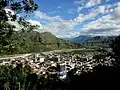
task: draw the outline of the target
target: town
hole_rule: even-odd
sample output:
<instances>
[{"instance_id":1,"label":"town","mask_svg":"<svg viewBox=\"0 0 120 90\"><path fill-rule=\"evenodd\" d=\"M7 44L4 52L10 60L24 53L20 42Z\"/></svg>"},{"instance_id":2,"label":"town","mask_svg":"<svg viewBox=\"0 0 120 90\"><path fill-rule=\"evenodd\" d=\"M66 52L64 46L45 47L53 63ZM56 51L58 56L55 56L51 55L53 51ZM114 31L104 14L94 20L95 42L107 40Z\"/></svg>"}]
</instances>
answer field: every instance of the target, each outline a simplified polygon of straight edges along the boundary
<instances>
[{"instance_id":1,"label":"town","mask_svg":"<svg viewBox=\"0 0 120 90\"><path fill-rule=\"evenodd\" d=\"M75 74L79 75L83 72L92 72L93 68L99 64L104 65L111 66L113 61L116 59L109 57L111 56L105 56L104 58L100 58L98 59L97 60L96 55L89 54L85 55L77 54L69 52L65 53L66 52L62 52L60 53L40 53L28 54L15 57L14 57L3 59L0 60L0 65L11 65L15 68L17 65L18 64L22 63L24 68L25 67L27 66L31 70L38 75L43 75L47 73L51 74L52 75L56 74L58 75L60 79L65 79L67 75L67 73L73 69L77 69L76 70Z\"/></svg>"}]
</instances>

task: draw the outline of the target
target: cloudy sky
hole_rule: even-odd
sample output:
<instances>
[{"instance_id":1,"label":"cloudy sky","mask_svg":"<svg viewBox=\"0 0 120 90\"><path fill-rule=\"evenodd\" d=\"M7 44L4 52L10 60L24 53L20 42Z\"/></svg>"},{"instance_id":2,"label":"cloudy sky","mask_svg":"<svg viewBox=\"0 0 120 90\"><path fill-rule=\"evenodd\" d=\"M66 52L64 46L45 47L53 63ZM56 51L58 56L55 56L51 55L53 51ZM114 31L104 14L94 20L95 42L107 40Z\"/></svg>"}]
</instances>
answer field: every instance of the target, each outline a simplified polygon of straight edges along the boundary
<instances>
[{"instance_id":1,"label":"cloudy sky","mask_svg":"<svg viewBox=\"0 0 120 90\"><path fill-rule=\"evenodd\" d=\"M120 33L120 0L35 0L39 6L39 8L27 19L33 24L41 25L40 26L39 31L48 31L57 36L58 37L66 38L75 37L81 35L91 35L95 36L100 35L108 36L113 35L119 35Z\"/></svg>"}]
</instances>

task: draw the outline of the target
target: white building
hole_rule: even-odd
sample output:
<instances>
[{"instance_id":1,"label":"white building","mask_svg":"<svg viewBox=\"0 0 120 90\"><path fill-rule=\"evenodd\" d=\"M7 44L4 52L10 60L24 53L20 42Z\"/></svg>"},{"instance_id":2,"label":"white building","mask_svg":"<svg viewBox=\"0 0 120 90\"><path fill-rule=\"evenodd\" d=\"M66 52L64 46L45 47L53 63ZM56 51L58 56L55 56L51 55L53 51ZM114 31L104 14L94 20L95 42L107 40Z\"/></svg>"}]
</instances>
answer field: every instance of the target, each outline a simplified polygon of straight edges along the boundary
<instances>
[{"instance_id":1,"label":"white building","mask_svg":"<svg viewBox=\"0 0 120 90\"><path fill-rule=\"evenodd\" d=\"M39 62L41 62L41 63L45 61L45 58L41 56L40 58L39 56Z\"/></svg>"}]
</instances>

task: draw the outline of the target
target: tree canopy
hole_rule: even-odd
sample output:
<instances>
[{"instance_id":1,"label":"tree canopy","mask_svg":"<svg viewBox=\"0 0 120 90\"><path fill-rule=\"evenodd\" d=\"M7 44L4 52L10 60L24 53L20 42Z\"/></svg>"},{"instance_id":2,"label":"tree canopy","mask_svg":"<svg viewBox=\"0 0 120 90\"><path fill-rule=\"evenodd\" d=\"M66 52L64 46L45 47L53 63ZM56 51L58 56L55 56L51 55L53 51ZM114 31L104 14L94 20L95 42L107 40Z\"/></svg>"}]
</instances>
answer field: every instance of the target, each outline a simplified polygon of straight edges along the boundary
<instances>
[{"instance_id":1,"label":"tree canopy","mask_svg":"<svg viewBox=\"0 0 120 90\"><path fill-rule=\"evenodd\" d=\"M30 30L34 28L35 28L35 26L31 26L30 23L26 22L27 21L23 18L25 17L17 17L18 14L25 13L27 16L30 13L34 12L38 7L38 5L33 1L35 0L16 0L18 1L14 0L0 0L0 53L4 54L8 53L11 54L16 48L15 49L16 45L15 47L16 44L12 42L14 42L12 35L13 37L14 29L16 28L15 26L10 24L8 21L15 21L22 25L24 27L26 27L22 30L28 30L28 29Z\"/></svg>"}]
</instances>

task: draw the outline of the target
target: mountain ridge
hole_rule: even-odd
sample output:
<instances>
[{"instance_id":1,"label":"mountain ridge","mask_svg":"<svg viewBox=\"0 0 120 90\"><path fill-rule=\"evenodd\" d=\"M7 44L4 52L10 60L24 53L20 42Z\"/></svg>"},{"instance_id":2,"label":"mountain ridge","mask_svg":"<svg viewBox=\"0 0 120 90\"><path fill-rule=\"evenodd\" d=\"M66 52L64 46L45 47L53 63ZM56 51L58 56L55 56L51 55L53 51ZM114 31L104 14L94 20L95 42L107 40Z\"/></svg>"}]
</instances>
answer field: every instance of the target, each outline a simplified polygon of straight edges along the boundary
<instances>
[{"instance_id":1,"label":"mountain ridge","mask_svg":"<svg viewBox=\"0 0 120 90\"><path fill-rule=\"evenodd\" d=\"M110 42L110 41L115 39L117 36L90 36L84 35L80 35L80 36L70 39L72 42L83 43L91 41L102 42Z\"/></svg>"},{"instance_id":2,"label":"mountain ridge","mask_svg":"<svg viewBox=\"0 0 120 90\"><path fill-rule=\"evenodd\" d=\"M69 40L65 40L57 37L49 32L45 32L39 33L41 32L33 31L28 32L26 31L15 31L13 36L12 37L14 43L15 41L14 46L15 47L17 51L13 50L16 51L13 53L23 53L38 52L47 51L51 50L62 49L68 49L77 48L81 46L80 44L76 44Z\"/></svg>"}]
</instances>

